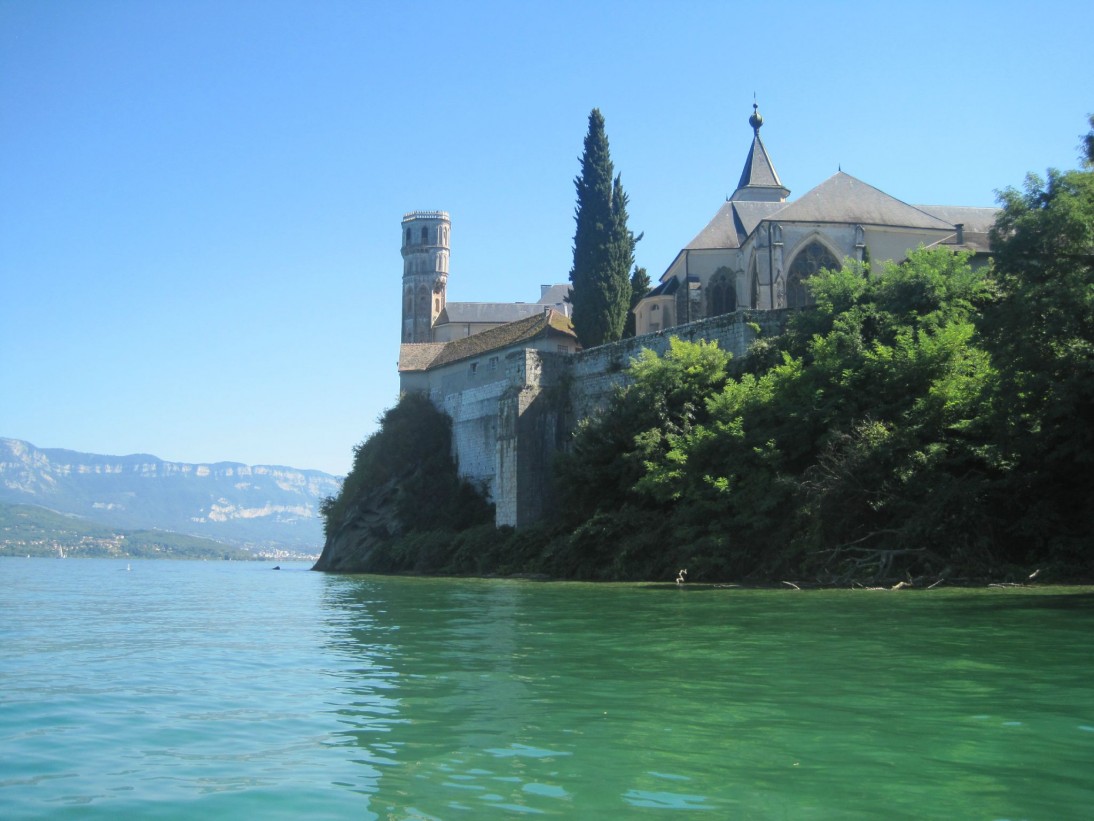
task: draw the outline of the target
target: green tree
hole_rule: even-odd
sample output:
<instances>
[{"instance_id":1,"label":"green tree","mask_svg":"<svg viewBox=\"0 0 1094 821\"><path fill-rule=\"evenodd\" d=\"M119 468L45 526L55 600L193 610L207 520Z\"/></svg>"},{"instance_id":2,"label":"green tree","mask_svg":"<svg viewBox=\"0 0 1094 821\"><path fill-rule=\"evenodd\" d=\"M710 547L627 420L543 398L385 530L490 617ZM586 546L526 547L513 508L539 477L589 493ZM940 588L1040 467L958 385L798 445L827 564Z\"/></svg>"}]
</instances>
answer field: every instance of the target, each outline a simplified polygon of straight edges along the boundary
<instances>
[{"instance_id":1,"label":"green tree","mask_svg":"<svg viewBox=\"0 0 1094 821\"><path fill-rule=\"evenodd\" d=\"M602 567L622 577L657 577L687 565L695 578L804 577L840 581L940 573L949 561L970 573L995 572L1015 557L993 552L992 513L1000 504L999 479L1007 469L991 444L993 396L997 373L976 335L975 317L992 290L984 272L971 270L966 255L919 250L904 265L887 265L878 277L866 277L860 265L823 273L808 282L818 304L794 317L772 365L730 377L725 353L709 346L674 340L663 358L646 351L631 364L629 385L602 415L579 430L570 455L559 465L574 553L594 556L584 572L593 577Z\"/></svg>"},{"instance_id":2,"label":"green tree","mask_svg":"<svg viewBox=\"0 0 1094 821\"><path fill-rule=\"evenodd\" d=\"M570 274L574 327L583 346L591 347L619 339L623 331L630 302L631 289L629 275L633 264L636 239L627 227L627 197L622 188L620 176L614 174L603 117L597 108L589 114L588 132L585 137L581 173L575 180L577 198L572 268Z\"/></svg>"},{"instance_id":3,"label":"green tree","mask_svg":"<svg viewBox=\"0 0 1094 821\"><path fill-rule=\"evenodd\" d=\"M1015 539L1069 563L1094 560L1094 408L1094 119L1090 120L1091 129L1083 139L1082 171L1047 171L1047 180L1030 173L1021 192L1011 186L999 193L1002 210L991 236L1000 299L985 313L984 328L1001 374L1002 446L1016 464L1012 486Z\"/></svg>"},{"instance_id":4,"label":"green tree","mask_svg":"<svg viewBox=\"0 0 1094 821\"><path fill-rule=\"evenodd\" d=\"M460 477L451 454L451 419L433 406L428 397L409 392L380 416L378 429L354 449L354 463L338 494L325 499L321 505L325 534L329 539L360 506L373 504L369 499L382 497L384 488L390 488L394 516L403 530L462 530L493 518L489 506L475 487Z\"/></svg>"},{"instance_id":5,"label":"green tree","mask_svg":"<svg viewBox=\"0 0 1094 821\"><path fill-rule=\"evenodd\" d=\"M623 337L630 338L636 336L636 319L634 311L641 299L650 291L651 282L645 267L636 267L630 279L631 291L630 305L627 315Z\"/></svg>"}]
</instances>

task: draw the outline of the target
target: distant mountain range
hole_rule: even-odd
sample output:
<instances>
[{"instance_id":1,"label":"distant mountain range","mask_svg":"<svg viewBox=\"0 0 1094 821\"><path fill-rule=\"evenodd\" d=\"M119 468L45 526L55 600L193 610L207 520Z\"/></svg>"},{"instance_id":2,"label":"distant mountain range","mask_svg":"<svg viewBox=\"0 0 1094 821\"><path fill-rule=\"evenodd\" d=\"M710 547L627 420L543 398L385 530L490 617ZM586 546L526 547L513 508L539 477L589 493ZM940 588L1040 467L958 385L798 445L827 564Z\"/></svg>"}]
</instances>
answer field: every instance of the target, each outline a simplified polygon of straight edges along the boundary
<instances>
[{"instance_id":1,"label":"distant mountain range","mask_svg":"<svg viewBox=\"0 0 1094 821\"><path fill-rule=\"evenodd\" d=\"M106 456L59 449L40 449L25 441L0 438L0 503L32 505L117 528L171 531L253 549L280 548L317 553L323 544L322 522L318 512L322 499L339 491L341 478L322 472L277 466L249 466L237 463L194 464L169 462L150 455Z\"/></svg>"}]
</instances>

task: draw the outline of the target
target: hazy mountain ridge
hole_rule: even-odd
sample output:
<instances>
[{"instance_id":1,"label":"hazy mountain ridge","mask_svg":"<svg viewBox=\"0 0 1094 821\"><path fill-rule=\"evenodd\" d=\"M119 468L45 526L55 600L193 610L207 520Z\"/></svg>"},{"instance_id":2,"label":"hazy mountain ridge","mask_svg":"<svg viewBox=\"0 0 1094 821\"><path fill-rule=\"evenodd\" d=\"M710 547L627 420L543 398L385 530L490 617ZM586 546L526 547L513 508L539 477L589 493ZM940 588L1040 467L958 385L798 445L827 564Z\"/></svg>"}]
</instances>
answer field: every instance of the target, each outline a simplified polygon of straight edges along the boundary
<instances>
[{"instance_id":1,"label":"hazy mountain ridge","mask_svg":"<svg viewBox=\"0 0 1094 821\"><path fill-rule=\"evenodd\" d=\"M0 438L0 501L12 504L32 504L117 527L168 530L212 539L237 545L317 548L324 541L318 510L322 498L337 492L342 479L320 471L227 462L197 464L170 462L145 454L114 456L82 453L63 449L43 449L21 440Z\"/></svg>"},{"instance_id":2,"label":"hazy mountain ridge","mask_svg":"<svg viewBox=\"0 0 1094 821\"><path fill-rule=\"evenodd\" d=\"M128 558L215 559L296 558L288 550L276 549L259 552L234 547L218 541L160 530L123 530L75 516L57 513L36 505L10 505L0 501L0 556L80 558Z\"/></svg>"}]
</instances>

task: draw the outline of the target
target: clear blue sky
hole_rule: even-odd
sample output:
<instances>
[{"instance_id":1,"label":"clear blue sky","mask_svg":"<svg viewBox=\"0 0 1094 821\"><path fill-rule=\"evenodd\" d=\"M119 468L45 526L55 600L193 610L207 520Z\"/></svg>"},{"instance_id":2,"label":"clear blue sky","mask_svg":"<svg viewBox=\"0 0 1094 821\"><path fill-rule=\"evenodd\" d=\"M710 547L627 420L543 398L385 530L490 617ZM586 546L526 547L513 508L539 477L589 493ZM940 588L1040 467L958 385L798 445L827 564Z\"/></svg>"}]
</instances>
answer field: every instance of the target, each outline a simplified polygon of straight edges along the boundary
<instances>
[{"instance_id":1,"label":"clear blue sky","mask_svg":"<svg viewBox=\"0 0 1094 821\"><path fill-rule=\"evenodd\" d=\"M766 122L762 135L783 181L795 198L841 169L913 204L993 205L995 191L1049 166L1072 168L1094 99L1094 5L1086 2L850 3L782 2L316 2L165 0L0 0L0 435L55 447L110 454L149 453L175 461L236 461L346 472L352 451L397 397L401 215L413 209L444 209L453 217L449 298L461 301L535 301L540 283L565 282L571 261L575 177L590 108L602 109L614 160L630 198L631 228L645 234L636 255L655 280L734 189L752 135L747 122L755 92Z\"/></svg>"}]
</instances>

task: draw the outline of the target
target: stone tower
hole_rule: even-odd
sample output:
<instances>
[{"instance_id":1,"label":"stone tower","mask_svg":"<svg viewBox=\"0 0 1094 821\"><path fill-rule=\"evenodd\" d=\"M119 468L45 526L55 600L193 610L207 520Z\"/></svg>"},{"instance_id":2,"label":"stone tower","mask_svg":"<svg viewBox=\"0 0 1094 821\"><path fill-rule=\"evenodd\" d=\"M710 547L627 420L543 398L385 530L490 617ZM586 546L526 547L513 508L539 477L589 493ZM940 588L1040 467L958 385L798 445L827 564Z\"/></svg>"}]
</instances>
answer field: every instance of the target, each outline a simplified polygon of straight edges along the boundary
<instances>
[{"instance_id":1,"label":"stone tower","mask_svg":"<svg viewBox=\"0 0 1094 821\"><path fill-rule=\"evenodd\" d=\"M402 222L403 290L402 343L419 343L432 342L432 328L446 303L446 289L449 261L449 246L450 218L446 211L414 211L404 215Z\"/></svg>"}]
</instances>

